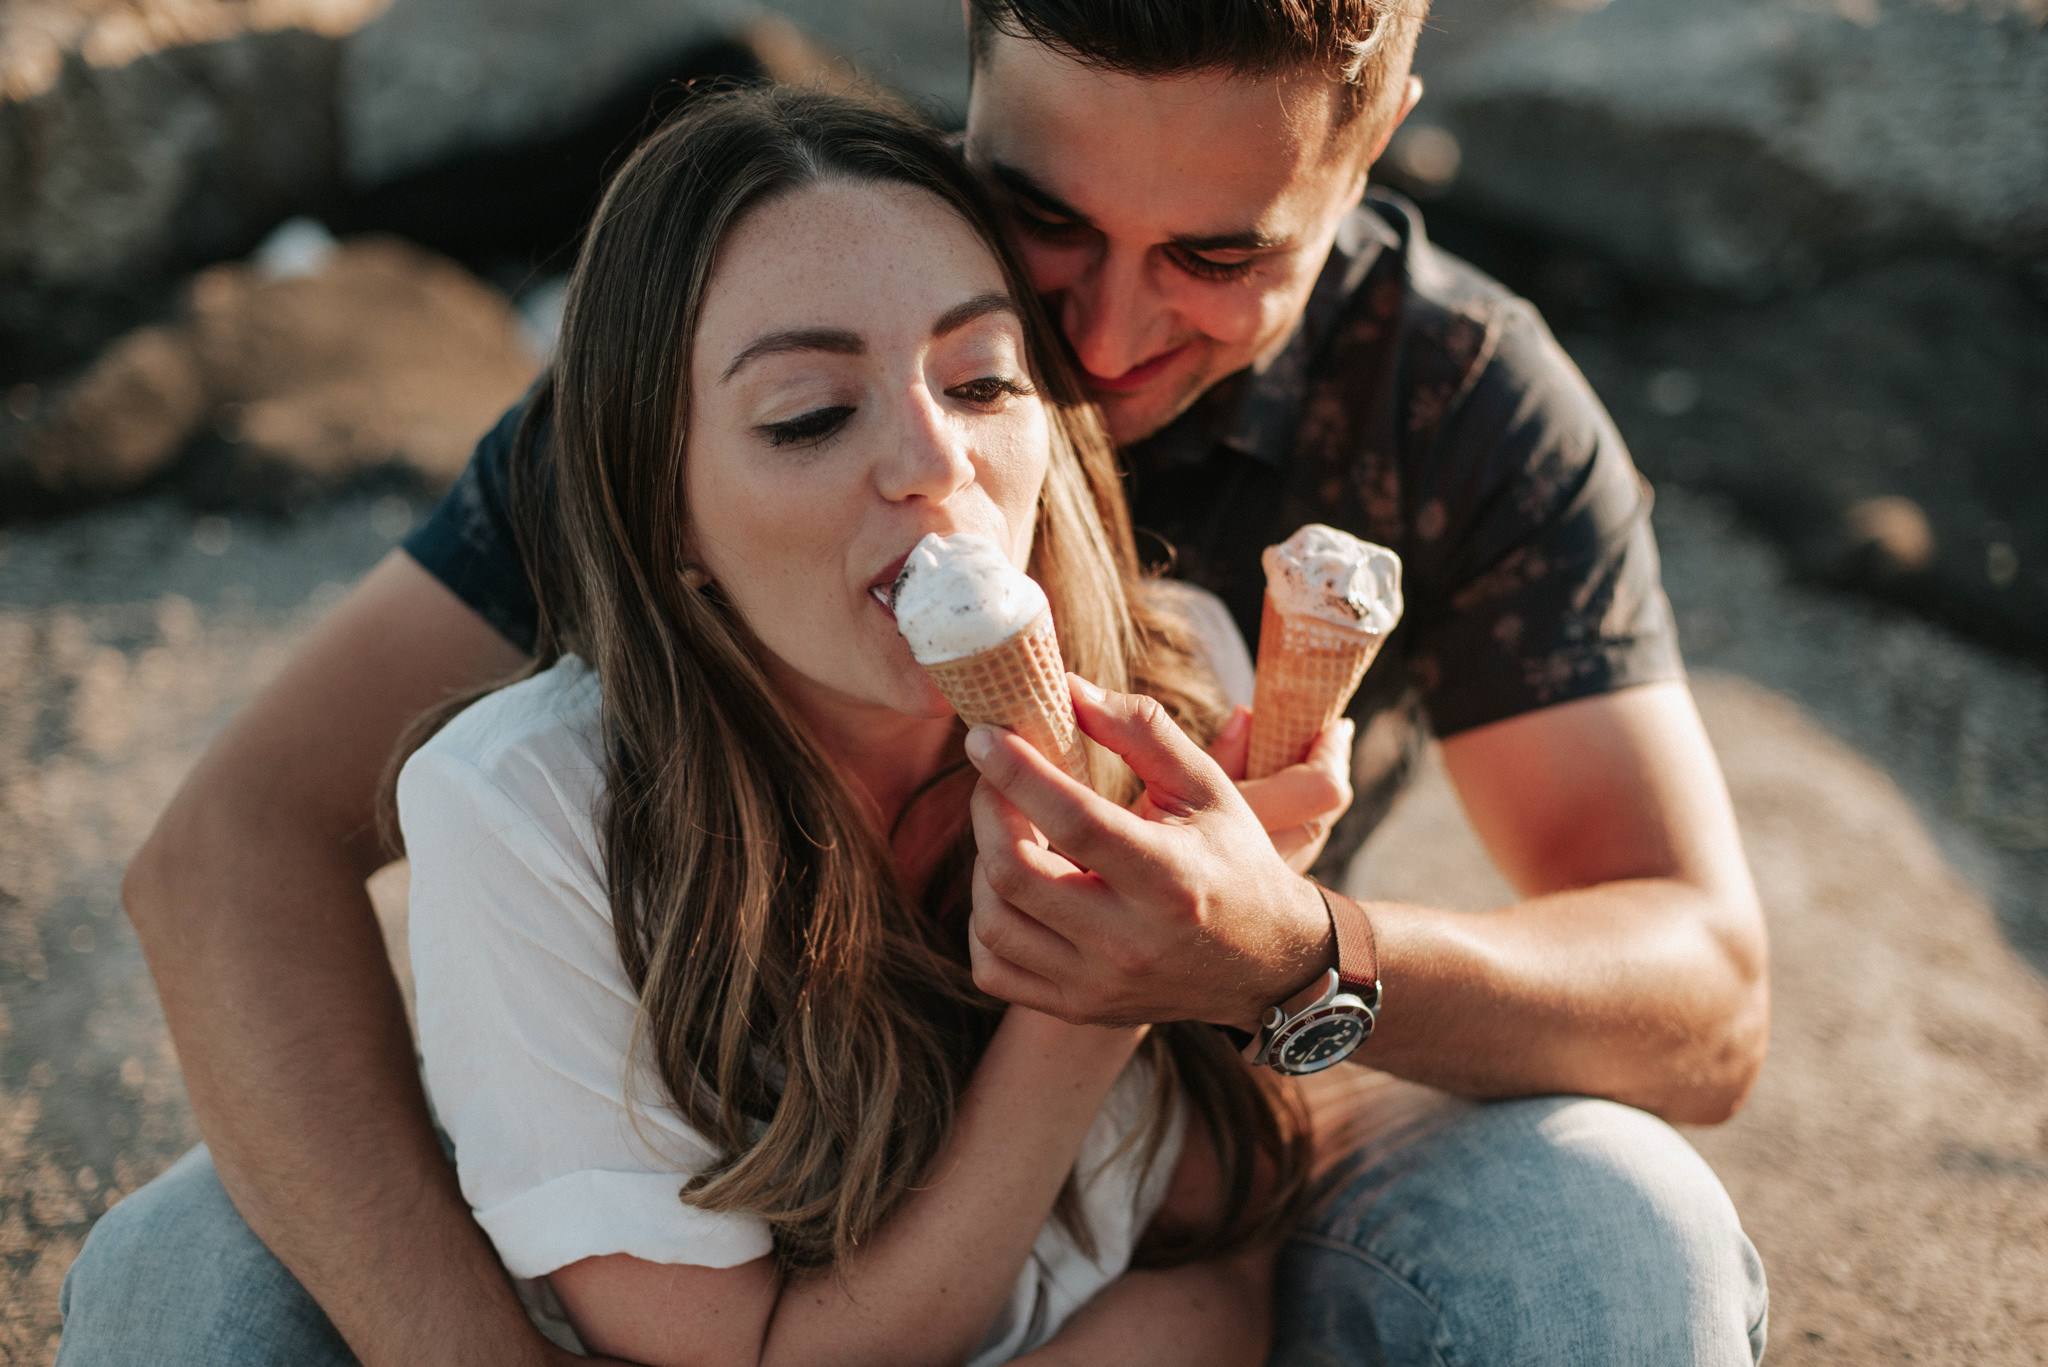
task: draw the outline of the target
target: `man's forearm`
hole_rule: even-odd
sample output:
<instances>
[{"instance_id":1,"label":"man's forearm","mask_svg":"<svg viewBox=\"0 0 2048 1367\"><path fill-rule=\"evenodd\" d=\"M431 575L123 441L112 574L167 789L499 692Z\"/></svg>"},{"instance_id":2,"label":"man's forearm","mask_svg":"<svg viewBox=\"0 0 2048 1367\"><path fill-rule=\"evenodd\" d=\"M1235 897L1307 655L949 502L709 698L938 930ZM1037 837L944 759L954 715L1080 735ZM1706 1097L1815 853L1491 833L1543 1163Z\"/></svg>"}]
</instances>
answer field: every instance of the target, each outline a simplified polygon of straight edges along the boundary
<instances>
[{"instance_id":1,"label":"man's forearm","mask_svg":"<svg viewBox=\"0 0 2048 1367\"><path fill-rule=\"evenodd\" d=\"M483 1235L470 1217L428 1118L398 992L361 878L253 833L240 859L181 869L140 861L129 881L129 904L157 977L192 1102L224 1186L251 1228L305 1285L364 1362L540 1362L542 1351Z\"/></svg>"},{"instance_id":2,"label":"man's forearm","mask_svg":"<svg viewBox=\"0 0 2048 1367\"><path fill-rule=\"evenodd\" d=\"M441 698L507 672L520 656L402 552L387 559L317 629L283 673L238 716L197 765L131 867L123 896L158 985L196 1114L225 1187L252 1228L315 1297L364 1363L514 1363L546 1361L551 1350L530 1327L494 1254L464 1204L426 1113L409 1032L363 880L385 856L374 830L374 797L384 764L409 720Z\"/></svg>"},{"instance_id":3,"label":"man's forearm","mask_svg":"<svg viewBox=\"0 0 2048 1367\"><path fill-rule=\"evenodd\" d=\"M1769 1029L1764 966L1741 935L1721 935L1717 927L1744 925L1749 914L1677 879L1641 879L1555 893L1481 915L1390 903L1366 903L1378 937L1386 999L1378 1028L1359 1060L1411 1080L1470 1095L1497 1096L1559 1092L1609 1097L1681 1122L1714 1123L1733 1113L1753 1082Z\"/></svg>"}]
</instances>

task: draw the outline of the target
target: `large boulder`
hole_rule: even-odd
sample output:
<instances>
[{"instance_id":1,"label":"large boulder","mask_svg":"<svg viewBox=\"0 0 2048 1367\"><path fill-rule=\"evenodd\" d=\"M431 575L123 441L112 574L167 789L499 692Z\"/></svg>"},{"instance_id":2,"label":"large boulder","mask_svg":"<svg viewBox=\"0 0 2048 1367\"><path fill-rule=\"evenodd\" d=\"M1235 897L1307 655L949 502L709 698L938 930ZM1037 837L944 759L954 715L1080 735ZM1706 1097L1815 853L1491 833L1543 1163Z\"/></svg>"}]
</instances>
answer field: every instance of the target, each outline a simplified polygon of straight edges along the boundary
<instances>
[{"instance_id":1,"label":"large boulder","mask_svg":"<svg viewBox=\"0 0 2048 1367\"><path fill-rule=\"evenodd\" d=\"M2031 298L2007 276L1955 258L1907 258L1857 272L1805 294L1758 304L1705 302L1603 331L1567 331L1566 342L1613 412L1650 478L1727 494L1782 545L1800 573L1906 603L2017 651L2048 661L2048 298Z\"/></svg>"},{"instance_id":2,"label":"large boulder","mask_svg":"<svg viewBox=\"0 0 2048 1367\"><path fill-rule=\"evenodd\" d=\"M0 6L0 383L61 372L82 363L113 335L164 313L175 277L196 266L239 255L289 215L312 212L355 229L396 228L480 264L503 257L513 274L558 251L587 212L600 171L657 107L656 93L693 77L760 74L841 81L859 67L948 119L965 106L965 43L956 0L787 0L778 14L738 0L120 0L12 0ZM515 244L499 241L525 217L537 225Z\"/></svg>"},{"instance_id":3,"label":"large boulder","mask_svg":"<svg viewBox=\"0 0 2048 1367\"><path fill-rule=\"evenodd\" d=\"M372 187L448 157L546 139L593 116L623 92L643 91L663 76L681 52L718 34L753 29L770 11L798 24L871 76L934 107L942 117L964 111L967 81L964 30L958 0L781 0L765 9L746 0L394 0L388 11L347 38L343 63L341 110L349 176L356 187Z\"/></svg>"},{"instance_id":4,"label":"large boulder","mask_svg":"<svg viewBox=\"0 0 2048 1367\"><path fill-rule=\"evenodd\" d=\"M198 0L178 5L160 1L124 6L48 3L10 12L0 23L0 277L48 285L102 284L146 273L172 261L237 254L278 219L330 189L338 155L333 107L336 36L382 6L385 0Z\"/></svg>"},{"instance_id":5,"label":"large boulder","mask_svg":"<svg viewBox=\"0 0 2048 1367\"><path fill-rule=\"evenodd\" d=\"M2048 254L2048 4L2034 0L1437 0L1416 64L1429 89L1405 148L1427 170L1455 167L1452 200L1493 217L1591 247L1643 276L1756 296L1806 284L1835 266L1931 244L2019 256Z\"/></svg>"},{"instance_id":6,"label":"large boulder","mask_svg":"<svg viewBox=\"0 0 2048 1367\"><path fill-rule=\"evenodd\" d=\"M381 471L426 491L444 486L458 472L480 434L518 397L538 367L508 300L454 263L395 238L368 237L337 245L315 238L313 250L262 253L254 262L212 266L194 278L183 314L174 323L140 329L117 342L74 383L56 395L0 455L0 485L18 499L64 504L129 492L184 459L191 489L203 502L283 505Z\"/></svg>"},{"instance_id":7,"label":"large boulder","mask_svg":"<svg viewBox=\"0 0 2048 1367\"><path fill-rule=\"evenodd\" d=\"M398 463L431 489L452 481L482 434L530 383L539 362L521 338L517 316L505 298L454 263L398 239L372 237L346 242L312 272L280 278L254 266L234 264L211 267L192 283L189 326L194 348L218 404L215 430L255 458L285 463L318 484L333 484L380 465Z\"/></svg>"},{"instance_id":8,"label":"large boulder","mask_svg":"<svg viewBox=\"0 0 2048 1367\"><path fill-rule=\"evenodd\" d=\"M674 53L703 38L739 7L730 0L394 0L387 11L352 35L344 45L339 101L349 179L358 187L374 186L459 152L502 147L549 136L593 113L626 86L640 83Z\"/></svg>"}]
</instances>

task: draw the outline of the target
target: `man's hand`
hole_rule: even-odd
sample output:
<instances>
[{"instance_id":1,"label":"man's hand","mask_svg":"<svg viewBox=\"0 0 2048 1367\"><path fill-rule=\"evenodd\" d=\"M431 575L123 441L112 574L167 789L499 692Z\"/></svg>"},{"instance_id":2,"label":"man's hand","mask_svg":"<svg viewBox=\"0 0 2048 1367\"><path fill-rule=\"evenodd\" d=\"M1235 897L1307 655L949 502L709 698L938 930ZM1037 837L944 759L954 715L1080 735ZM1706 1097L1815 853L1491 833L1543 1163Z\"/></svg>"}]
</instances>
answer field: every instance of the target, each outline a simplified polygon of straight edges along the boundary
<instances>
[{"instance_id":1,"label":"man's hand","mask_svg":"<svg viewBox=\"0 0 2048 1367\"><path fill-rule=\"evenodd\" d=\"M1333 934L1321 895L1289 863L1267 832L1276 827L1295 858L1320 848L1333 791L1348 803L1348 747L1335 726L1322 738L1317 759L1240 791L1223 765L1195 745L1153 699L1104 692L1073 677L1076 717L1084 733L1124 759L1145 785L1144 796L1128 811L1067 778L1028 743L998 728L978 727L968 736L967 753L983 775L971 802L978 848L969 941L977 982L995 996L1074 1021L1129 1023L1193 1019L1252 1028L1265 1008L1295 993L1336 960ZM1243 722L1233 745L1228 729L1217 750L1242 772Z\"/></svg>"},{"instance_id":2,"label":"man's hand","mask_svg":"<svg viewBox=\"0 0 2048 1367\"><path fill-rule=\"evenodd\" d=\"M1262 779L1245 781L1252 711L1240 704L1207 752L1234 782L1290 868L1305 874L1318 858L1336 820L1347 811L1354 796L1349 777L1356 727L1349 718L1339 718L1321 733L1305 760ZM1149 801L1141 797L1141 809Z\"/></svg>"}]
</instances>

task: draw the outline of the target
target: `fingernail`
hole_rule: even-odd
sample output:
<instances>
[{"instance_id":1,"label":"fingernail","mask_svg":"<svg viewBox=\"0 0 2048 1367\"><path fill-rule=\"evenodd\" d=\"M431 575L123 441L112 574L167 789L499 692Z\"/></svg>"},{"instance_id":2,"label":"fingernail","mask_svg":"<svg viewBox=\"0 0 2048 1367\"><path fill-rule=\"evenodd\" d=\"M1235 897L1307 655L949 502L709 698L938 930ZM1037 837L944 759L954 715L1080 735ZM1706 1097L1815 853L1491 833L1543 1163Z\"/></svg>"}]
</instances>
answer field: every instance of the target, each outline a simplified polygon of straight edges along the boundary
<instances>
[{"instance_id":1,"label":"fingernail","mask_svg":"<svg viewBox=\"0 0 2048 1367\"><path fill-rule=\"evenodd\" d=\"M1095 704L1100 704L1104 702L1106 695L1103 689L1092 682L1075 674L1074 679L1074 690L1088 701Z\"/></svg>"},{"instance_id":2,"label":"fingernail","mask_svg":"<svg viewBox=\"0 0 2048 1367\"><path fill-rule=\"evenodd\" d=\"M992 752L996 740L994 728L986 726L976 726L969 731L964 742L965 751L969 760L979 766Z\"/></svg>"}]
</instances>

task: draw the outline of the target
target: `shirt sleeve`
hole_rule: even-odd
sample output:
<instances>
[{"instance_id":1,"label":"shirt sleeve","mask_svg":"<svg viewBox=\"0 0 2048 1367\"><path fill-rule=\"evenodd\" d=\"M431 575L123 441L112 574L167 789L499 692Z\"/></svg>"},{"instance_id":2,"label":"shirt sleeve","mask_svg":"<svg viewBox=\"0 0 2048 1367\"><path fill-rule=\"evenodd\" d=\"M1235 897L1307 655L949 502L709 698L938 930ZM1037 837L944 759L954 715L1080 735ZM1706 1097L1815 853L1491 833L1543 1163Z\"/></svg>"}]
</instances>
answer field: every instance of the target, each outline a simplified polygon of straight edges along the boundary
<instances>
[{"instance_id":1,"label":"shirt sleeve","mask_svg":"<svg viewBox=\"0 0 2048 1367\"><path fill-rule=\"evenodd\" d=\"M408 553L522 652L532 653L538 629L538 609L531 583L519 554L510 516L509 472L514 453L514 440L528 400L522 397L478 443L467 465L429 516L402 543Z\"/></svg>"},{"instance_id":2,"label":"shirt sleeve","mask_svg":"<svg viewBox=\"0 0 2048 1367\"><path fill-rule=\"evenodd\" d=\"M1409 665L1437 735L1444 736L1567 701L1682 675L1682 667L1649 519L1652 498L1614 426L1584 379L1527 304L1506 305L1492 353L1461 400L1422 390L1414 402L1446 412L1411 505Z\"/></svg>"},{"instance_id":3,"label":"shirt sleeve","mask_svg":"<svg viewBox=\"0 0 2048 1367\"><path fill-rule=\"evenodd\" d=\"M623 1252L656 1263L730 1267L770 1253L771 1233L758 1217L703 1211L679 1199L686 1178L715 1162L714 1150L677 1115L633 1040L638 1000L618 961L588 818L579 814L573 763L494 762L489 769L430 744L407 762L399 786L400 814L412 866L410 932L426 1080L440 1120L452 1138L462 1191L509 1271L534 1278L590 1256Z\"/></svg>"}]
</instances>

